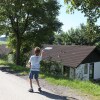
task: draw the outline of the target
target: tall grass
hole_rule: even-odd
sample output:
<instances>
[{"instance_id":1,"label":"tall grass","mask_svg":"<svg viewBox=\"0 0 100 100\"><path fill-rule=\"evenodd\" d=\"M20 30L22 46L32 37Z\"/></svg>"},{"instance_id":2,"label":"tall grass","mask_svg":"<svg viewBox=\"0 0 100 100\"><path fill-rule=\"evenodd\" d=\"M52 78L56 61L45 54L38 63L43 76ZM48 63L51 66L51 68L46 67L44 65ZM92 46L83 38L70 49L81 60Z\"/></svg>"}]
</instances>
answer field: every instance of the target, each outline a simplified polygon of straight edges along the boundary
<instances>
[{"instance_id":1,"label":"tall grass","mask_svg":"<svg viewBox=\"0 0 100 100\"><path fill-rule=\"evenodd\" d=\"M78 89L83 92L94 96L100 96L100 85L95 84L90 81L83 81L77 80L73 80L66 78L58 77L47 75L41 75L41 77L45 77L45 79L49 82L53 84L58 85L64 86L76 89Z\"/></svg>"},{"instance_id":2,"label":"tall grass","mask_svg":"<svg viewBox=\"0 0 100 100\"><path fill-rule=\"evenodd\" d=\"M0 45L4 44L8 44L7 43L6 41L0 41Z\"/></svg>"},{"instance_id":3,"label":"tall grass","mask_svg":"<svg viewBox=\"0 0 100 100\"><path fill-rule=\"evenodd\" d=\"M15 65L16 64L8 63L7 61L0 59L0 65L5 65L5 66L3 66L3 67L6 67L7 66L7 69L9 69L9 71L17 72L18 73L19 72L20 75L25 75L29 73L29 68L23 67L22 66ZM2 66L1 67L2 67Z\"/></svg>"},{"instance_id":4,"label":"tall grass","mask_svg":"<svg viewBox=\"0 0 100 100\"><path fill-rule=\"evenodd\" d=\"M9 63L5 60L4 59L0 59L0 65L8 65Z\"/></svg>"}]
</instances>

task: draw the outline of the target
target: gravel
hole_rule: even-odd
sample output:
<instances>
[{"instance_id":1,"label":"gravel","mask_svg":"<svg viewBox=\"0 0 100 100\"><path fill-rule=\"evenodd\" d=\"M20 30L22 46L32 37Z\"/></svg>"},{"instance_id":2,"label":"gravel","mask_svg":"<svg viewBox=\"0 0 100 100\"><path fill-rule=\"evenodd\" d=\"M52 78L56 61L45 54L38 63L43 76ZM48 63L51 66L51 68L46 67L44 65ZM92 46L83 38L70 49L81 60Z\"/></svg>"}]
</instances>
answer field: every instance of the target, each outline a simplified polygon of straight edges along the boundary
<instances>
[{"instance_id":1,"label":"gravel","mask_svg":"<svg viewBox=\"0 0 100 100\"><path fill-rule=\"evenodd\" d=\"M67 100L93 100L89 98L91 98L91 96L89 95L81 93L79 90L72 89L68 87L60 86L58 84L58 86L47 82L45 79L41 78L39 80L41 87L45 88L55 93L60 96L63 96L67 98ZM28 81L29 81L28 76L19 76L22 78ZM36 84L35 80L33 78L33 83Z\"/></svg>"}]
</instances>

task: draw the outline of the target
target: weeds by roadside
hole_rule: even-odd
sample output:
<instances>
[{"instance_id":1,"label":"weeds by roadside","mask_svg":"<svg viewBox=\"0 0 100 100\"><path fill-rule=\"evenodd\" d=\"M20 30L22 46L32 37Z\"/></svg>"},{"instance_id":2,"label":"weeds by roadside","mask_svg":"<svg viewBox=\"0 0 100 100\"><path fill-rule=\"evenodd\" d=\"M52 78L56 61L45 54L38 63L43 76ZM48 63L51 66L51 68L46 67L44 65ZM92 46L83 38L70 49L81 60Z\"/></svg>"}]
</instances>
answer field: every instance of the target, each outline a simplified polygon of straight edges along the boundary
<instances>
[{"instance_id":1,"label":"weeds by roadside","mask_svg":"<svg viewBox=\"0 0 100 100\"><path fill-rule=\"evenodd\" d=\"M27 75L29 72L29 68L24 67L20 66L10 63L6 62L8 61L2 60L0 58L0 68L3 70L14 73L18 73L20 75ZM3 66L2 67L2 65L3 65Z\"/></svg>"}]
</instances>

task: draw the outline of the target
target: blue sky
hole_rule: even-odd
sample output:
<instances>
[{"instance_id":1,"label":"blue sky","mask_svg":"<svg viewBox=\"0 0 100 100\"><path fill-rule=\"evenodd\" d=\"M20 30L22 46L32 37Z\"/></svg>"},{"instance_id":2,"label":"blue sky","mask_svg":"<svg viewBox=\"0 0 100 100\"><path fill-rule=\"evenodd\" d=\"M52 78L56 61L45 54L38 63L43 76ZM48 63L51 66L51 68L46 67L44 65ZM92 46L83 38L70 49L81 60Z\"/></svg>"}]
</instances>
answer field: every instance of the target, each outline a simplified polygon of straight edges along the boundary
<instances>
[{"instance_id":1,"label":"blue sky","mask_svg":"<svg viewBox=\"0 0 100 100\"><path fill-rule=\"evenodd\" d=\"M81 23L87 24L86 23L86 19L88 18L84 17L84 14L78 11L75 11L74 14L67 14L66 11L66 5L64 5L64 0L58 0L58 1L62 6L60 10L60 15L59 13L58 19L61 20L59 21L63 23L62 30L66 32L67 31L72 27L75 28L79 27ZM100 20L98 20L97 24L99 24L100 26Z\"/></svg>"}]
</instances>

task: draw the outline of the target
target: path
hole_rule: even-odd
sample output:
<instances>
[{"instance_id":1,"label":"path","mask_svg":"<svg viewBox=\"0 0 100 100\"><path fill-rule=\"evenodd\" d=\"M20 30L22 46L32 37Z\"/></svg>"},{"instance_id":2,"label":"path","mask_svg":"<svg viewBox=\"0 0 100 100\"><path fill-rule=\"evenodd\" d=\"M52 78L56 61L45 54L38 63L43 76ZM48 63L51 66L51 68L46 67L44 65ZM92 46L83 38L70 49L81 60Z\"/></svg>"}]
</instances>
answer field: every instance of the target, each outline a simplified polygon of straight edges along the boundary
<instances>
[{"instance_id":1,"label":"path","mask_svg":"<svg viewBox=\"0 0 100 100\"><path fill-rule=\"evenodd\" d=\"M66 100L65 97L62 97L51 92L45 89L44 88L42 93L40 93L36 90L38 89L36 85L33 85L35 93L29 93L28 91L29 87L29 83L25 80L21 78L14 75L10 74L9 73L0 71L0 100Z\"/></svg>"}]
</instances>

